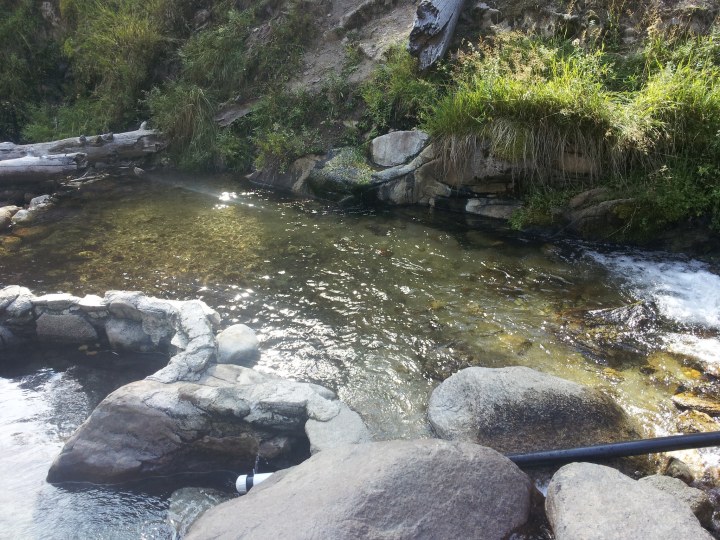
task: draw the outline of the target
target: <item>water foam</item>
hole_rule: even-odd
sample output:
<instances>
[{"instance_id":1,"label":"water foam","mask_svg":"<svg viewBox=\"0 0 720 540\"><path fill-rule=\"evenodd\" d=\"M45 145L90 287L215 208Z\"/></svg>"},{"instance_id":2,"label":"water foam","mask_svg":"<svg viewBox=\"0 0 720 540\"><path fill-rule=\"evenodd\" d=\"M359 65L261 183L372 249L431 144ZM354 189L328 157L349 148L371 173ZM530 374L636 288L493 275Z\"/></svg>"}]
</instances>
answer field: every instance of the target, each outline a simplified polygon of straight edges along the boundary
<instances>
[{"instance_id":1,"label":"water foam","mask_svg":"<svg viewBox=\"0 0 720 540\"><path fill-rule=\"evenodd\" d=\"M663 260L658 259L654 260L651 255L641 255L617 253L604 254L591 251L586 254L595 261L604 266L614 275L625 281L630 293L640 300L651 301L655 303L663 317L684 325L716 329L720 329L720 276L710 271L707 264L694 260L667 260L667 254Z\"/></svg>"}]
</instances>

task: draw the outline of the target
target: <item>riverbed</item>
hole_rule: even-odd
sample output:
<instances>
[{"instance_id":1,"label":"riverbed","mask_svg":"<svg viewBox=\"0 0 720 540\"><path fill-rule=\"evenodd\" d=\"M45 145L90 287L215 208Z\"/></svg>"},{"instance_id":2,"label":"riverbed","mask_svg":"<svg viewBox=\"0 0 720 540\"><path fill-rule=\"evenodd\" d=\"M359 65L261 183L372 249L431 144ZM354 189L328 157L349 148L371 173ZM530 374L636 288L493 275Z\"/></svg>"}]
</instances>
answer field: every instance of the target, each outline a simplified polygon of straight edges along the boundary
<instances>
[{"instance_id":1,"label":"riverbed","mask_svg":"<svg viewBox=\"0 0 720 540\"><path fill-rule=\"evenodd\" d=\"M670 399L679 389L700 386L714 391L716 381L699 368L720 357L720 275L713 261L702 261L679 255L563 240L541 241L484 222L465 222L457 216L424 209L342 209L314 201L302 201L255 189L233 178L151 175L145 178L114 178L101 180L65 197L36 222L0 239L0 287L16 283L41 293L101 294L110 289L137 290L161 298L201 299L221 314L225 326L241 321L257 331L262 351L255 369L328 386L362 416L376 439L432 437L425 415L428 396L441 379L467 364L494 367L523 365L605 390L641 423L648 435L676 434L680 412ZM44 474L64 441L102 398L115 387L152 372L158 359L117 358L105 351L35 351L29 363L17 358L0 367L0 473L12 490L3 499L0 536L31 538L99 537L108 538L171 538L173 533L165 518L169 488L54 487L44 483ZM659 321L603 346L587 342L585 313L642 303L651 303ZM719 452L709 450L682 454L701 473L720 464Z\"/></svg>"}]
</instances>

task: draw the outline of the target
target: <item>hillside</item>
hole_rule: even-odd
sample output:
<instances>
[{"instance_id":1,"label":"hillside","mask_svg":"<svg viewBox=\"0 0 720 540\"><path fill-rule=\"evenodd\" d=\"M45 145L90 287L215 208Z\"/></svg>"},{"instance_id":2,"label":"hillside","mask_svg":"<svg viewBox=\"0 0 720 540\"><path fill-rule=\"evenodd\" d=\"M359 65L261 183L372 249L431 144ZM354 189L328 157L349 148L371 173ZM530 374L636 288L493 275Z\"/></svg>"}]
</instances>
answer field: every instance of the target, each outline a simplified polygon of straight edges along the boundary
<instances>
[{"instance_id":1,"label":"hillside","mask_svg":"<svg viewBox=\"0 0 720 540\"><path fill-rule=\"evenodd\" d=\"M188 169L283 172L299 157L349 145L364 153L370 140L391 130L420 128L430 133L446 173L462 169L481 146L486 157L509 163L512 195L526 202L511 218L515 226L562 224L569 200L590 188L603 188L599 202L632 201L612 210L614 236L639 238L683 223L720 228L720 36L717 1L694 2L622 1L465 3L447 59L421 73L405 49L418 5L405 0L330 1L276 0L260 1L64 0L42 3L14 0L0 7L0 45L8 59L0 64L0 139L16 142L36 142L86 134L135 129L145 119L171 139L165 164ZM462 186L449 183L452 193Z\"/></svg>"}]
</instances>

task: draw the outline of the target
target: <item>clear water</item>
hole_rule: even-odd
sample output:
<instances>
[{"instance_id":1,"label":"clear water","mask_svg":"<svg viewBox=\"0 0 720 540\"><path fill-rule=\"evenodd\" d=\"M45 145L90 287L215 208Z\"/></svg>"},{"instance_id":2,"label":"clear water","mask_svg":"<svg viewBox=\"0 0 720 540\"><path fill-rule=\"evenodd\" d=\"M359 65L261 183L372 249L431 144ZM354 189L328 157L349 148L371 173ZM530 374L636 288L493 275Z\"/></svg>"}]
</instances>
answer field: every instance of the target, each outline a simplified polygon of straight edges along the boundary
<instances>
[{"instance_id":1,"label":"clear water","mask_svg":"<svg viewBox=\"0 0 720 540\"><path fill-rule=\"evenodd\" d=\"M361 414L377 438L430 437L425 415L428 396L440 378L467 364L490 366L524 365L609 391L653 433L673 432L678 412L669 399L679 385L695 383L699 375L684 358L667 354L666 336L672 334L705 343L718 337L718 274L712 267L666 255L614 250L565 242L543 244L476 224L457 224L457 216L437 215L423 209L384 211L340 211L319 203L288 199L249 188L230 178L163 177L101 181L64 200L40 222L5 238L0 249L0 285L21 284L36 292L101 293L109 289L130 289L165 298L201 298L223 315L224 325L242 321L257 330L263 352L256 369L326 385ZM79 412L64 431L53 430L44 410L54 394L45 384L25 394L15 378L2 379L0 399L16 402L28 412L2 419L3 445L27 427L27 441L47 440L42 455L26 456L38 473L21 487L25 500L43 501L50 490L55 510L30 515L29 522L47 525L61 537L74 531L63 522L69 513L105 520L110 507L139 517L106 521L105 538L165 538L163 496L124 494L106 489L58 494L58 489L43 483L44 473L66 437L91 408L88 398L76 395ZM585 310L619 307L645 298L655 299L664 318L664 329L643 337L653 351L605 359L583 353L567 325ZM700 467L712 465L715 454L695 454ZM19 439L12 452L33 454ZM653 375L640 368L652 361ZM39 377L44 367L25 376ZM12 476L16 467L3 464Z\"/></svg>"}]
</instances>

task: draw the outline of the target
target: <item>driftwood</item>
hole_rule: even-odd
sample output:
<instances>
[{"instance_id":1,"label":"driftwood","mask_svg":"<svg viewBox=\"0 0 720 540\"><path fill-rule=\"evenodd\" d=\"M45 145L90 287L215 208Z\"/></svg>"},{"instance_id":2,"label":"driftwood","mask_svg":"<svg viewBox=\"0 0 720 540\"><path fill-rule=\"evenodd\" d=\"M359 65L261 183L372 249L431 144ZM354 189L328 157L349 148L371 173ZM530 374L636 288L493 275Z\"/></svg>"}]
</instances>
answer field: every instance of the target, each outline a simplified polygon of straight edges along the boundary
<instances>
[{"instance_id":1,"label":"driftwood","mask_svg":"<svg viewBox=\"0 0 720 540\"><path fill-rule=\"evenodd\" d=\"M422 0L417 9L415 22L409 38L409 44L408 49L411 54L419 58L419 69L424 70L444 56L453 38L458 19L463 8L465 0Z\"/></svg>"},{"instance_id":2,"label":"driftwood","mask_svg":"<svg viewBox=\"0 0 720 540\"><path fill-rule=\"evenodd\" d=\"M73 175L87 168L86 154L82 153L72 153L70 154L37 156L27 156L0 161L0 181L5 181L9 183L24 182L34 182L54 179L63 176Z\"/></svg>"},{"instance_id":3,"label":"driftwood","mask_svg":"<svg viewBox=\"0 0 720 540\"><path fill-rule=\"evenodd\" d=\"M165 148L167 144L162 134L154 130L146 130L144 123L139 130L116 134L111 133L89 137L83 136L48 142L23 145L17 145L8 142L0 143L0 181L6 184L51 180L62 176L75 175L90 165L100 168L122 164L153 154Z\"/></svg>"},{"instance_id":4,"label":"driftwood","mask_svg":"<svg viewBox=\"0 0 720 540\"><path fill-rule=\"evenodd\" d=\"M111 164L126 160L138 159L157 152L165 148L166 143L160 131L141 129L134 131L116 134L111 133L94 136L83 136L48 142L23 145L17 145L8 142L0 143L0 161L15 159L30 156L45 156L84 153L89 164Z\"/></svg>"}]
</instances>

